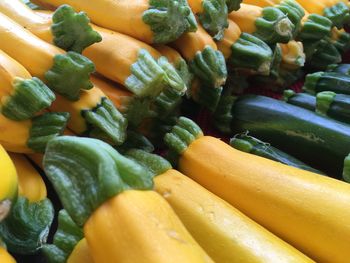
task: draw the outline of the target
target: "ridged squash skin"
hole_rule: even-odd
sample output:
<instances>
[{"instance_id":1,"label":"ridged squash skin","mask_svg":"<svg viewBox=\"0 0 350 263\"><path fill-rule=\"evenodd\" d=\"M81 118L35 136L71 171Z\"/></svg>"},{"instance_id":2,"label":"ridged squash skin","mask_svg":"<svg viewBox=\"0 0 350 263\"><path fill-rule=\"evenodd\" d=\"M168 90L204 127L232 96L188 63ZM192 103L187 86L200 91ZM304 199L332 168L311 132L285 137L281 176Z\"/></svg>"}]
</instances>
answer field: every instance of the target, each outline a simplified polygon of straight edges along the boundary
<instances>
[{"instance_id":1,"label":"ridged squash skin","mask_svg":"<svg viewBox=\"0 0 350 263\"><path fill-rule=\"evenodd\" d=\"M115 263L115 262L128 263L164 263L162 262L174 263L183 262L181 263L213 262L209 257L190 235L165 200L157 193L153 191L141 191L129 190L123 192L107 201L98 208L90 217L84 226L84 233L90 249L94 262Z\"/></svg>"},{"instance_id":2,"label":"ridged squash skin","mask_svg":"<svg viewBox=\"0 0 350 263\"><path fill-rule=\"evenodd\" d=\"M79 241L70 255L67 261L67 263L94 263L94 262L90 253L89 248L87 242L85 238L83 238L83 239Z\"/></svg>"},{"instance_id":3,"label":"ridged squash skin","mask_svg":"<svg viewBox=\"0 0 350 263\"><path fill-rule=\"evenodd\" d=\"M16 60L26 68L30 73L32 75L41 79L45 79L45 74L53 65L53 58L57 55L66 53L64 51L54 46L49 44L37 37L21 26L0 13L0 39L5 39L7 40L0 43L0 49Z\"/></svg>"},{"instance_id":4,"label":"ridged squash skin","mask_svg":"<svg viewBox=\"0 0 350 263\"><path fill-rule=\"evenodd\" d=\"M185 33L173 43L174 48L177 49L186 60L189 61L193 60L197 52L201 52L202 51L208 46L212 47L215 51L217 48L216 44L212 38L204 29L204 28L199 25L198 24L198 28L196 32Z\"/></svg>"},{"instance_id":5,"label":"ridged squash skin","mask_svg":"<svg viewBox=\"0 0 350 263\"><path fill-rule=\"evenodd\" d=\"M18 180L16 170L14 164L1 144L0 145L0 162L1 166L0 189L0 222L6 216L9 211L11 204L12 200L17 197L18 189Z\"/></svg>"},{"instance_id":6,"label":"ridged squash skin","mask_svg":"<svg viewBox=\"0 0 350 263\"><path fill-rule=\"evenodd\" d=\"M15 259L7 252L5 248L1 247L0 248L0 262L3 263L16 263Z\"/></svg>"},{"instance_id":7,"label":"ridged squash skin","mask_svg":"<svg viewBox=\"0 0 350 263\"><path fill-rule=\"evenodd\" d=\"M17 172L19 184L19 195L26 197L30 202L38 202L45 199L47 196L47 191L46 186L40 174L25 157L25 156L20 154L8 153L15 166Z\"/></svg>"},{"instance_id":8,"label":"ridged squash skin","mask_svg":"<svg viewBox=\"0 0 350 263\"><path fill-rule=\"evenodd\" d=\"M318 262L327 262L342 263L347 261L350 257L350 251L348 245L350 241L350 211L347 207L350 201L350 185L340 181L291 167L263 158L238 151L218 139L206 135L192 142L179 159L179 170L215 194L219 196L241 211L252 219Z\"/></svg>"},{"instance_id":9,"label":"ridged squash skin","mask_svg":"<svg viewBox=\"0 0 350 263\"><path fill-rule=\"evenodd\" d=\"M293 262L297 263L306 262L315 262L259 225L223 200L207 190L186 176L175 170L171 169L164 173L155 177L155 190L163 196L169 203L194 238L216 262L226 263L245 262L253 263L264 262Z\"/></svg>"}]
</instances>

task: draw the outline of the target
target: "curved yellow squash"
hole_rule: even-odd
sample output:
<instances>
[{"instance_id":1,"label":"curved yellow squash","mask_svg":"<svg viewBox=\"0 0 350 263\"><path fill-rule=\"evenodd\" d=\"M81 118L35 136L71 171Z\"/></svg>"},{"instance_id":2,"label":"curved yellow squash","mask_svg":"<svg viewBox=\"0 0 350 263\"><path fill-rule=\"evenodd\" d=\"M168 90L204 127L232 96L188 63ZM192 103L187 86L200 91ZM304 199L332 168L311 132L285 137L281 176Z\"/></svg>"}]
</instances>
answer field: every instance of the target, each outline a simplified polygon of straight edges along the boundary
<instances>
[{"instance_id":1,"label":"curved yellow squash","mask_svg":"<svg viewBox=\"0 0 350 263\"><path fill-rule=\"evenodd\" d=\"M10 209L12 200L17 197L18 187L18 180L16 170L13 163L4 148L0 144L0 162L1 166L0 187L0 222L6 217Z\"/></svg>"},{"instance_id":2,"label":"curved yellow squash","mask_svg":"<svg viewBox=\"0 0 350 263\"><path fill-rule=\"evenodd\" d=\"M183 154L179 161L179 170L231 204L245 214L318 262L345 263L350 257L350 210L347 206L350 202L350 185L340 181L288 166L263 158L236 150L218 139L206 135L193 142Z\"/></svg>"},{"instance_id":3,"label":"curved yellow squash","mask_svg":"<svg viewBox=\"0 0 350 263\"><path fill-rule=\"evenodd\" d=\"M5 248L1 247L0 248L0 262L3 263L16 263L15 259L7 252Z\"/></svg>"},{"instance_id":4,"label":"curved yellow squash","mask_svg":"<svg viewBox=\"0 0 350 263\"><path fill-rule=\"evenodd\" d=\"M228 28L224 30L224 35L222 39L216 43L218 48L223 54L226 60L227 59L232 56L232 45L240 38L241 34L241 30L237 24L231 20L228 20Z\"/></svg>"},{"instance_id":5,"label":"curved yellow squash","mask_svg":"<svg viewBox=\"0 0 350 263\"><path fill-rule=\"evenodd\" d=\"M225 263L239 263L243 262L256 263L267 262L265 263L292 262L298 263L307 262L315 262L282 240L265 229L217 196L207 190L186 176L175 170L168 170L167 172L155 177L155 190L161 194L170 204L185 226L195 239L216 262Z\"/></svg>"},{"instance_id":6,"label":"curved yellow squash","mask_svg":"<svg viewBox=\"0 0 350 263\"><path fill-rule=\"evenodd\" d=\"M84 233L90 249L94 262L113 263L165 263L186 263L213 262L200 246L196 242L188 232L166 201L157 193L153 191L147 191L129 190L121 193L102 204L90 217L84 226Z\"/></svg>"},{"instance_id":7,"label":"curved yellow squash","mask_svg":"<svg viewBox=\"0 0 350 263\"><path fill-rule=\"evenodd\" d=\"M187 61L192 61L195 56L197 52L202 51L206 48L204 47L210 46L214 49L217 50L217 48L216 44L212 38L205 30L202 26L198 25L198 28L196 32L185 33L172 44L181 54Z\"/></svg>"},{"instance_id":8,"label":"curved yellow squash","mask_svg":"<svg viewBox=\"0 0 350 263\"><path fill-rule=\"evenodd\" d=\"M38 172L32 165L25 157L25 156L20 154L8 153L15 166L17 172L19 184L19 195L26 197L30 202L39 202L47 197L47 191L46 186L41 176Z\"/></svg>"},{"instance_id":9,"label":"curved yellow squash","mask_svg":"<svg viewBox=\"0 0 350 263\"><path fill-rule=\"evenodd\" d=\"M67 263L94 263L94 262L90 253L89 248L87 242L85 238L84 238L78 242L78 243L74 248L67 261Z\"/></svg>"},{"instance_id":10,"label":"curved yellow squash","mask_svg":"<svg viewBox=\"0 0 350 263\"><path fill-rule=\"evenodd\" d=\"M256 30L256 26L255 23L256 19L262 16L263 14L263 9L260 7L255 5L241 4L241 8L237 11L233 11L227 16L232 20L238 25L242 32L253 34Z\"/></svg>"}]
</instances>

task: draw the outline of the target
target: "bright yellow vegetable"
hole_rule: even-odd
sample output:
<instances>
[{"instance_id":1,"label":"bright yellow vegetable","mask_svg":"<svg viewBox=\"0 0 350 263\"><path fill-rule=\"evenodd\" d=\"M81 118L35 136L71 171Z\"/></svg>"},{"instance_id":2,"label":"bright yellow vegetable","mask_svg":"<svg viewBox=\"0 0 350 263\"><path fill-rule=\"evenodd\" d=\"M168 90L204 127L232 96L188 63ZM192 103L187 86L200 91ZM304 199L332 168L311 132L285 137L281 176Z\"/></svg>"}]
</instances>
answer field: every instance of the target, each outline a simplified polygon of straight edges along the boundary
<instances>
[{"instance_id":1,"label":"bright yellow vegetable","mask_svg":"<svg viewBox=\"0 0 350 263\"><path fill-rule=\"evenodd\" d=\"M209 257L190 235L168 203L157 193L151 190L153 183L151 173L136 162L121 155L107 144L95 139L65 136L58 139L51 140L47 148L44 159L44 166L46 174L56 189L64 208L79 227L83 227L85 236L92 256L95 262L113 263L118 262L155 262L175 262L193 263L198 262L213 262ZM73 198L81 193L79 199Z\"/></svg>"},{"instance_id":2,"label":"bright yellow vegetable","mask_svg":"<svg viewBox=\"0 0 350 263\"><path fill-rule=\"evenodd\" d=\"M114 263L115 262L128 262L132 263L139 262L167 262L171 263L186 262L190 263L201 262L212 262L210 259L195 242L165 200L159 195L152 191L139 191L131 190L124 192L102 204L89 218L84 227L84 231L94 262ZM105 222L112 222L113 226Z\"/></svg>"},{"instance_id":3,"label":"bright yellow vegetable","mask_svg":"<svg viewBox=\"0 0 350 263\"><path fill-rule=\"evenodd\" d=\"M212 258L216 262L223 262L232 263L247 262L251 263L258 262L313 262L313 261L244 215L236 209L195 182L175 170L167 170L169 171L155 177L155 190L161 194L170 204L174 210L191 234Z\"/></svg>"},{"instance_id":4,"label":"bright yellow vegetable","mask_svg":"<svg viewBox=\"0 0 350 263\"><path fill-rule=\"evenodd\" d=\"M90 89L92 86L88 79L89 75L95 70L93 63L88 59L75 52L70 52L66 53L61 49L49 44L37 37L27 30L0 12L0 38L7 41L0 41L0 49L2 50L26 68L32 76L37 77L47 83L50 88L71 100L76 100L79 96L80 89Z\"/></svg>"},{"instance_id":5,"label":"bright yellow vegetable","mask_svg":"<svg viewBox=\"0 0 350 263\"><path fill-rule=\"evenodd\" d=\"M252 219L318 262L346 262L350 256L348 246L350 238L350 210L346 208L350 201L350 185L334 179L291 167L263 158L236 150L218 139L208 136L203 136L199 128L191 122L181 118L180 125L173 129L173 133L166 135L167 142L182 155L179 159L179 170L215 194L219 196L241 211ZM191 136L186 139L187 143L180 139L179 134L183 134L184 130L191 131Z\"/></svg>"},{"instance_id":6,"label":"bright yellow vegetable","mask_svg":"<svg viewBox=\"0 0 350 263\"><path fill-rule=\"evenodd\" d=\"M67 263L94 263L94 262L90 253L89 248L87 242L85 238L79 241L79 242L74 248L67 261Z\"/></svg>"},{"instance_id":7,"label":"bright yellow vegetable","mask_svg":"<svg viewBox=\"0 0 350 263\"><path fill-rule=\"evenodd\" d=\"M94 23L109 29L131 36L149 44L154 43L168 43L178 38L183 33L191 30L195 30L196 22L192 20L193 14L186 1L179 1L175 0L169 1L159 1L139 0L135 1L121 0L117 1L107 0L91 0L88 2L84 0L36 0L32 2L43 4L49 7L57 7L63 4L69 4L76 10L81 11L85 11Z\"/></svg>"},{"instance_id":8,"label":"bright yellow vegetable","mask_svg":"<svg viewBox=\"0 0 350 263\"><path fill-rule=\"evenodd\" d=\"M18 180L16 170L13 163L5 150L0 143L0 161L1 165L0 192L0 222L5 218L10 210L12 202L17 196L18 188Z\"/></svg>"},{"instance_id":9,"label":"bright yellow vegetable","mask_svg":"<svg viewBox=\"0 0 350 263\"><path fill-rule=\"evenodd\" d=\"M19 195L26 197L30 202L38 202L45 199L47 196L47 191L46 186L40 174L25 157L24 155L9 153L9 155L15 166L17 172L19 184Z\"/></svg>"},{"instance_id":10,"label":"bright yellow vegetable","mask_svg":"<svg viewBox=\"0 0 350 263\"><path fill-rule=\"evenodd\" d=\"M38 78L33 78L30 74L24 67L1 50L0 51L0 107L2 114L11 119L17 121L29 119L36 115L36 114L49 106L55 98L54 93L42 82Z\"/></svg>"},{"instance_id":11,"label":"bright yellow vegetable","mask_svg":"<svg viewBox=\"0 0 350 263\"><path fill-rule=\"evenodd\" d=\"M0 262L3 263L16 263L15 259L7 252L5 248L1 247L0 248Z\"/></svg>"}]
</instances>

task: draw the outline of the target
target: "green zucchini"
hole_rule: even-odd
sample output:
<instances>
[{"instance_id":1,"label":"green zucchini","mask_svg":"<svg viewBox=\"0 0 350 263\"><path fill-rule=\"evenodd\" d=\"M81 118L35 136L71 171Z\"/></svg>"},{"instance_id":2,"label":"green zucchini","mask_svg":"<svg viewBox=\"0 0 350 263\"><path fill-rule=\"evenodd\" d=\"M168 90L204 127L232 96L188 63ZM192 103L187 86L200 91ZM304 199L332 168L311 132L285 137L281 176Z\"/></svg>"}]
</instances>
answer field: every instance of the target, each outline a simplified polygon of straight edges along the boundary
<instances>
[{"instance_id":1,"label":"green zucchini","mask_svg":"<svg viewBox=\"0 0 350 263\"><path fill-rule=\"evenodd\" d=\"M54 209L49 199L45 199L38 202L31 203L24 197L18 197L17 201L14 205L9 215L0 225L0 235L2 239L6 244L7 248L10 252L25 255L35 254L46 242L48 237L50 227L54 218Z\"/></svg>"},{"instance_id":2,"label":"green zucchini","mask_svg":"<svg viewBox=\"0 0 350 263\"><path fill-rule=\"evenodd\" d=\"M345 94L350 95L350 76L335 72L315 72L317 73L308 74L306 77L303 89L308 93L312 94L316 94L320 92L327 91L332 91L336 93Z\"/></svg>"},{"instance_id":3,"label":"green zucchini","mask_svg":"<svg viewBox=\"0 0 350 263\"><path fill-rule=\"evenodd\" d=\"M318 170L311 167L297 159L286 153L272 146L268 143L261 141L258 139L248 135L247 133L241 133L243 134L238 134L233 137L230 141L230 145L236 149L259 156L279 162L290 166L320 174L324 175L325 174Z\"/></svg>"},{"instance_id":4,"label":"green zucchini","mask_svg":"<svg viewBox=\"0 0 350 263\"><path fill-rule=\"evenodd\" d=\"M243 1L241 0L226 0L227 10L228 8L228 13L231 13L233 11L239 10L241 2Z\"/></svg>"},{"instance_id":5,"label":"green zucchini","mask_svg":"<svg viewBox=\"0 0 350 263\"><path fill-rule=\"evenodd\" d=\"M318 113L340 121L350 124L350 97L349 95L337 94L333 92L329 91L324 91L326 92L321 92L317 94L316 99L317 97L317 104L316 109ZM350 153L350 148L349 151Z\"/></svg>"},{"instance_id":6,"label":"green zucchini","mask_svg":"<svg viewBox=\"0 0 350 263\"><path fill-rule=\"evenodd\" d=\"M328 66L327 69L328 72L341 73L341 74L350 75L350 64L332 64Z\"/></svg>"},{"instance_id":7,"label":"green zucchini","mask_svg":"<svg viewBox=\"0 0 350 263\"><path fill-rule=\"evenodd\" d=\"M317 110L316 109L316 97L312 95L305 93L296 93L295 91L291 90L285 90L284 93L284 97L283 95L284 101L285 101L290 104L306 109L313 111Z\"/></svg>"},{"instance_id":8,"label":"green zucchini","mask_svg":"<svg viewBox=\"0 0 350 263\"><path fill-rule=\"evenodd\" d=\"M306 163L331 175L340 177L343 166L344 157L349 154L350 148L350 125L333 120L322 116L314 112L288 104L282 101L262 96L250 95L239 97L235 104L233 110L234 118L232 128L236 133L247 132L256 137L269 142L279 149L288 153Z\"/></svg>"},{"instance_id":9,"label":"green zucchini","mask_svg":"<svg viewBox=\"0 0 350 263\"><path fill-rule=\"evenodd\" d=\"M345 158L344 163L343 176L343 180L349 183L350 183L350 154Z\"/></svg>"}]
</instances>

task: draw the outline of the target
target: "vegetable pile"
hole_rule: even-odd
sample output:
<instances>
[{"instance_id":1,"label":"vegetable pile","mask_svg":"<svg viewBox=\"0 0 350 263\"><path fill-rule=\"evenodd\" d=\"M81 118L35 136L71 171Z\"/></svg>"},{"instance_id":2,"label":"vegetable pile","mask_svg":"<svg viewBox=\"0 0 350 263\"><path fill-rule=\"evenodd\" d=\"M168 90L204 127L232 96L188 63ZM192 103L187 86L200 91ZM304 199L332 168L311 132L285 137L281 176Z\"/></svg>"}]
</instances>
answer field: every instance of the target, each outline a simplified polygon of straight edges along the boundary
<instances>
[{"instance_id":1,"label":"vegetable pile","mask_svg":"<svg viewBox=\"0 0 350 263\"><path fill-rule=\"evenodd\" d=\"M94 263L137 262L153 263L184 262L347 262L350 257L350 210L346 208L350 201L350 64L342 63L342 57L350 48L350 34L344 29L350 21L350 3L346 0L153 0L125 1L94 0L0 0L0 162L2 169L0 176L0 262ZM210 116L209 124L223 140L205 134L193 120L202 110Z\"/></svg>"}]
</instances>

